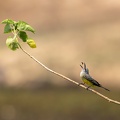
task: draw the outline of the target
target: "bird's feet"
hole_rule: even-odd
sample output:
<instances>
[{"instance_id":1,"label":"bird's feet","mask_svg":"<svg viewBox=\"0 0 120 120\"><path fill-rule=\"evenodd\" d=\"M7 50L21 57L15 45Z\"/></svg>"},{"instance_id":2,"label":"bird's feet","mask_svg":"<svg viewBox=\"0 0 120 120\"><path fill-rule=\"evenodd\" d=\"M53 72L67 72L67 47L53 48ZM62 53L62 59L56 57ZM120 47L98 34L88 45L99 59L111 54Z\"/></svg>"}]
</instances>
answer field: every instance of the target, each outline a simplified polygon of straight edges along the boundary
<instances>
[{"instance_id":1,"label":"bird's feet","mask_svg":"<svg viewBox=\"0 0 120 120\"><path fill-rule=\"evenodd\" d=\"M86 84L84 83L78 83L78 86Z\"/></svg>"}]
</instances>

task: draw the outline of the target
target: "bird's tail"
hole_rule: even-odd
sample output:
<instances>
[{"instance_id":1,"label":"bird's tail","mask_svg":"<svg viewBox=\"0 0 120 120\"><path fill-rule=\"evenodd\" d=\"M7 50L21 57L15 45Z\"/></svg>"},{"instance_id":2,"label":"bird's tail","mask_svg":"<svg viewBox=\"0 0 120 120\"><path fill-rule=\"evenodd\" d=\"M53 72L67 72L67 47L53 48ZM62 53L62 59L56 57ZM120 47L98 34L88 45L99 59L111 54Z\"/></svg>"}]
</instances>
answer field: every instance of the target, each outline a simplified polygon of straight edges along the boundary
<instances>
[{"instance_id":1,"label":"bird's tail","mask_svg":"<svg viewBox=\"0 0 120 120\"><path fill-rule=\"evenodd\" d=\"M110 90L102 86L101 85L102 88L108 91L110 91Z\"/></svg>"}]
</instances>

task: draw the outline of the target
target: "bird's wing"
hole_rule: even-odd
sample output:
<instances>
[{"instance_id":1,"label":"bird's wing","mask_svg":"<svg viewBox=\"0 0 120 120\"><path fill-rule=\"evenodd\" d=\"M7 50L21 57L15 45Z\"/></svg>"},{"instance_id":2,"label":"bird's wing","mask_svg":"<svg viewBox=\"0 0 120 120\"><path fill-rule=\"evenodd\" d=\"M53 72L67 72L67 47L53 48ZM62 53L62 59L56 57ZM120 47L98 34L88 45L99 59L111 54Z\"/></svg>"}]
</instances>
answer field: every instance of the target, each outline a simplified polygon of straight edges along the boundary
<instances>
[{"instance_id":1,"label":"bird's wing","mask_svg":"<svg viewBox=\"0 0 120 120\"><path fill-rule=\"evenodd\" d=\"M95 85L99 87L101 87L101 85L88 74L85 74L84 77L86 79L90 82L94 84L92 85Z\"/></svg>"},{"instance_id":2,"label":"bird's wing","mask_svg":"<svg viewBox=\"0 0 120 120\"><path fill-rule=\"evenodd\" d=\"M89 73L89 69L87 67L85 71L88 75Z\"/></svg>"}]
</instances>

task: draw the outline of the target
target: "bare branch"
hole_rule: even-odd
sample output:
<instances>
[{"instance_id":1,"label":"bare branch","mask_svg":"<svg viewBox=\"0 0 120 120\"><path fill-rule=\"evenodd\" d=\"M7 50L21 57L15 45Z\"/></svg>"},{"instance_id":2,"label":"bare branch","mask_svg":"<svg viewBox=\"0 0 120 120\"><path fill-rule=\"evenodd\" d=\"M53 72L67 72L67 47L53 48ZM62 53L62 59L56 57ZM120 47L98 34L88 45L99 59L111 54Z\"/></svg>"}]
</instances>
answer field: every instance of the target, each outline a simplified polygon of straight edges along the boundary
<instances>
[{"instance_id":1,"label":"bare branch","mask_svg":"<svg viewBox=\"0 0 120 120\"><path fill-rule=\"evenodd\" d=\"M32 56L19 45L22 51L35 61L48 71L60 77L64 78L64 79L69 81L85 89L87 89L87 87L82 84L79 83L61 74L52 70L43 64L35 58ZM94 90L89 88L88 90L98 95L103 98L109 102L119 105L120 105L120 102L117 101L109 98L102 94Z\"/></svg>"}]
</instances>

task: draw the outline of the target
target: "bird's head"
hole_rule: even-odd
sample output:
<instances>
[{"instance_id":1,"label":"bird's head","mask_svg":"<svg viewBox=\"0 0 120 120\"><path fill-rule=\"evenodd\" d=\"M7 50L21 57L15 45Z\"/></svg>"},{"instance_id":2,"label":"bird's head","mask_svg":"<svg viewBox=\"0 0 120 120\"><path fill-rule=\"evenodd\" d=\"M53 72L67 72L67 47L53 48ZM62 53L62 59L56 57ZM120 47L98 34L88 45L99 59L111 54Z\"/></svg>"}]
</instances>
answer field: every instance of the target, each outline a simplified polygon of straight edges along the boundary
<instances>
[{"instance_id":1,"label":"bird's head","mask_svg":"<svg viewBox=\"0 0 120 120\"><path fill-rule=\"evenodd\" d=\"M89 70L90 69L86 68L86 64L83 62L81 62L80 66L82 69L83 70L88 74L89 74Z\"/></svg>"}]
</instances>

